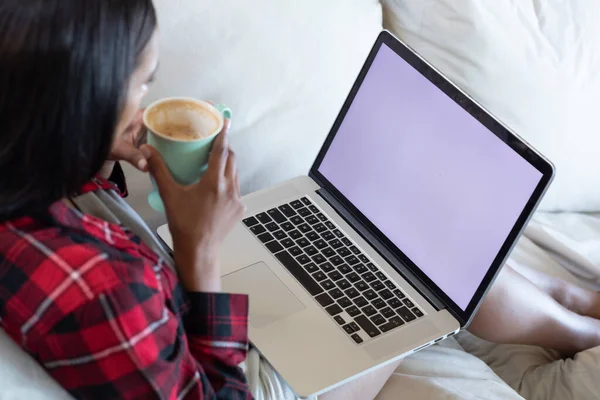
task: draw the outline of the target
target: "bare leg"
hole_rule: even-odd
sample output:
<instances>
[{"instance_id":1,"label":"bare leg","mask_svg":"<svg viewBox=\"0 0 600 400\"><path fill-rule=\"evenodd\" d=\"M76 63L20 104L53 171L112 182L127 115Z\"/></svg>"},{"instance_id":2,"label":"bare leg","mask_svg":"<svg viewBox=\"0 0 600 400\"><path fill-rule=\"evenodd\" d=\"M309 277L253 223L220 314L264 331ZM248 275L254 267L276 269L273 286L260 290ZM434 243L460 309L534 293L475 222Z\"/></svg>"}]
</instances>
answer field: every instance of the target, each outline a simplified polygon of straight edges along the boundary
<instances>
[{"instance_id":1,"label":"bare leg","mask_svg":"<svg viewBox=\"0 0 600 400\"><path fill-rule=\"evenodd\" d=\"M515 270L552 297L559 303L568 309L578 314L600 319L600 293L584 289L561 279L527 268L520 268Z\"/></svg>"},{"instance_id":2,"label":"bare leg","mask_svg":"<svg viewBox=\"0 0 600 400\"><path fill-rule=\"evenodd\" d=\"M319 397L319 400L373 400L379 393L392 374L400 364L400 360L387 366L382 367L379 369L329 392Z\"/></svg>"},{"instance_id":3,"label":"bare leg","mask_svg":"<svg viewBox=\"0 0 600 400\"><path fill-rule=\"evenodd\" d=\"M482 305L469 329L473 334L490 341L500 343L536 345L547 348L552 348L568 354L572 354L593 347L600 345L600 320L576 314L564 307L548 294L511 268L506 265Z\"/></svg>"}]
</instances>

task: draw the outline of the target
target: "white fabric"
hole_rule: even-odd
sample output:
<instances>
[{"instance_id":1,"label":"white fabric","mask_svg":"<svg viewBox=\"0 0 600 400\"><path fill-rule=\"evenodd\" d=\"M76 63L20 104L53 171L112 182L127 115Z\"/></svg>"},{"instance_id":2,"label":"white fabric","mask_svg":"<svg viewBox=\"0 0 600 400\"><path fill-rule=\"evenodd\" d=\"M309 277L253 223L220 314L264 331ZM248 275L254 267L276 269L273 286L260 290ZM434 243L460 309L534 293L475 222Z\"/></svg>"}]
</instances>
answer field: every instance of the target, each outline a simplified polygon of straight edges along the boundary
<instances>
[{"instance_id":1,"label":"white fabric","mask_svg":"<svg viewBox=\"0 0 600 400\"><path fill-rule=\"evenodd\" d=\"M383 0L385 24L443 72L553 161L557 168L557 177L542 206L543 210L578 211L600 211L600 138L597 119L600 104L600 2L592 0Z\"/></svg>"}]
</instances>

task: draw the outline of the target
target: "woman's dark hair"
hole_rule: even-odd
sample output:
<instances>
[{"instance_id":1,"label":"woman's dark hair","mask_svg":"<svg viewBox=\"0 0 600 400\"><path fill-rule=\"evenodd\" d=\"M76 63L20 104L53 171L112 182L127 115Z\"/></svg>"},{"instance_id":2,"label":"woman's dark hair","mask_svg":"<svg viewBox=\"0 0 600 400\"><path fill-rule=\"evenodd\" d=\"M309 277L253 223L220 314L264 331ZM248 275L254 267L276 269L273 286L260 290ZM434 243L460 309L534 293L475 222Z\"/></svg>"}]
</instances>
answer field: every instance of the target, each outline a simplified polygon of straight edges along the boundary
<instances>
[{"instance_id":1,"label":"woman's dark hair","mask_svg":"<svg viewBox=\"0 0 600 400\"><path fill-rule=\"evenodd\" d=\"M109 153L116 127L120 117L133 72L157 25L155 10L151 0L0 0L0 220L42 212L56 201L77 191L100 170Z\"/></svg>"}]
</instances>

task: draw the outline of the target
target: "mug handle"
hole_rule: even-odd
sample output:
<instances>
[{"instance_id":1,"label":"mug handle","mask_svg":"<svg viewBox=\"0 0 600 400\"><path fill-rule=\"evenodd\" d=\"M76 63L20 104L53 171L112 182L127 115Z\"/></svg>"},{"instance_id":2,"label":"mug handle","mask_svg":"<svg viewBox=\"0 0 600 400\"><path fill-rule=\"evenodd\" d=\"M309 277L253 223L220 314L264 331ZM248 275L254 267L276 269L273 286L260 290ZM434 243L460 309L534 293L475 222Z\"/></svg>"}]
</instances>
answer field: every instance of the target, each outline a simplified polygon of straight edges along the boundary
<instances>
[{"instance_id":1,"label":"mug handle","mask_svg":"<svg viewBox=\"0 0 600 400\"><path fill-rule=\"evenodd\" d=\"M224 119L232 119L232 110L228 107L222 104L218 104L214 106L222 115L223 115Z\"/></svg>"}]
</instances>

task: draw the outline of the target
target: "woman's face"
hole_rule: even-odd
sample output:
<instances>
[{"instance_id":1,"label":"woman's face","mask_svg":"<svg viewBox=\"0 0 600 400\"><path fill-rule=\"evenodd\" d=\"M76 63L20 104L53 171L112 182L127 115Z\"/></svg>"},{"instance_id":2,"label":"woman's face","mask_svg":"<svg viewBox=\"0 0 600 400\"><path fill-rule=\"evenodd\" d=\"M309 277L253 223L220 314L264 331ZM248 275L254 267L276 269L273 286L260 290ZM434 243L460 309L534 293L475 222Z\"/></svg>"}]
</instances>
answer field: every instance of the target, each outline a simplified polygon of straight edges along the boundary
<instances>
[{"instance_id":1,"label":"woman's face","mask_svg":"<svg viewBox=\"0 0 600 400\"><path fill-rule=\"evenodd\" d=\"M158 66L159 60L159 38L158 31L155 31L151 39L140 57L139 63L130 80L127 96L121 118L117 126L116 137L120 137L127 132L136 132L141 128L143 123L142 118L141 103L148 90Z\"/></svg>"}]
</instances>

